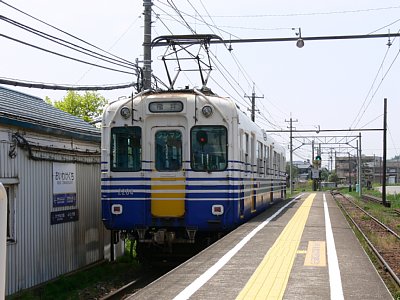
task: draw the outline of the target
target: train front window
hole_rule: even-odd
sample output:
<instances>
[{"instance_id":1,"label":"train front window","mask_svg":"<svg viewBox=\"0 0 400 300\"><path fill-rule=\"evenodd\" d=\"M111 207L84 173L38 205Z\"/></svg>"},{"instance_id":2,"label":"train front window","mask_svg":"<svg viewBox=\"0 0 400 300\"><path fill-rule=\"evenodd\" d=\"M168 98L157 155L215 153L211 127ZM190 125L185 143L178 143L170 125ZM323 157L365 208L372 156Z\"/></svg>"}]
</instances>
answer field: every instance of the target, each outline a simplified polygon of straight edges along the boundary
<instances>
[{"instance_id":1,"label":"train front window","mask_svg":"<svg viewBox=\"0 0 400 300\"><path fill-rule=\"evenodd\" d=\"M227 131L225 127L221 126L197 126L192 128L191 135L191 168L195 171L205 171L209 172L214 171L224 171L227 167Z\"/></svg>"},{"instance_id":2,"label":"train front window","mask_svg":"<svg viewBox=\"0 0 400 300\"><path fill-rule=\"evenodd\" d=\"M131 127L115 127L111 129L111 171L120 171L124 172L133 171L137 171L141 170L141 158L142 154L141 143L141 128L136 126Z\"/></svg>"},{"instance_id":3,"label":"train front window","mask_svg":"<svg viewBox=\"0 0 400 300\"><path fill-rule=\"evenodd\" d=\"M155 134L155 166L157 171L176 171L182 169L182 132L175 130L164 130L162 131L157 131Z\"/></svg>"}]
</instances>

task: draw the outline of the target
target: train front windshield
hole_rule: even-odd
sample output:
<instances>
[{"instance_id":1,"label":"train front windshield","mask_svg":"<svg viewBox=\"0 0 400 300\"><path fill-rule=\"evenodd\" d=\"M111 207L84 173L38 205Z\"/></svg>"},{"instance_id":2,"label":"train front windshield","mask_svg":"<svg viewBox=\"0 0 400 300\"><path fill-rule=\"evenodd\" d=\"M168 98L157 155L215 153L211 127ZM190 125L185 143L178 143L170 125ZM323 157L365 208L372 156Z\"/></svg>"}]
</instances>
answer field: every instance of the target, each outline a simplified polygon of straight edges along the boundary
<instances>
[{"instance_id":1,"label":"train front windshield","mask_svg":"<svg viewBox=\"0 0 400 300\"><path fill-rule=\"evenodd\" d=\"M227 167L227 131L225 127L221 126L194 126L191 131L191 169L194 171L224 171Z\"/></svg>"},{"instance_id":2,"label":"train front windshield","mask_svg":"<svg viewBox=\"0 0 400 300\"><path fill-rule=\"evenodd\" d=\"M165 130L161 131L158 131L155 136L155 142L156 146L155 151L155 166L158 171L176 171L181 170L182 166L182 135L180 131L174 130Z\"/></svg>"},{"instance_id":3,"label":"train front windshield","mask_svg":"<svg viewBox=\"0 0 400 300\"><path fill-rule=\"evenodd\" d=\"M141 157L142 153L141 148L141 127L132 126L127 127L116 127L112 128L111 133L111 170L114 171L123 171L121 172L137 171L141 170Z\"/></svg>"}]
</instances>

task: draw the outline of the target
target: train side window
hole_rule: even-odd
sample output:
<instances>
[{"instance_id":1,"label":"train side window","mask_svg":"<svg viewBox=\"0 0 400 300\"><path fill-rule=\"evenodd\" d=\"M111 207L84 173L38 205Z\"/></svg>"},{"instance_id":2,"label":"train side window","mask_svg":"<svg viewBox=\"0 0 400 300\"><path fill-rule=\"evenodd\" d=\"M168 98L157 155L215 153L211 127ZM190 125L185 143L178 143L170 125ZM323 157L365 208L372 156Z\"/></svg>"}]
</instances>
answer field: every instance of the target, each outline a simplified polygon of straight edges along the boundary
<instances>
[{"instance_id":1,"label":"train side window","mask_svg":"<svg viewBox=\"0 0 400 300\"><path fill-rule=\"evenodd\" d=\"M141 128L136 126L131 127L115 127L111 129L111 170L114 171L128 172L131 171L140 171L141 169L142 154L141 143Z\"/></svg>"},{"instance_id":2,"label":"train side window","mask_svg":"<svg viewBox=\"0 0 400 300\"><path fill-rule=\"evenodd\" d=\"M250 156L250 160L251 166L250 171L251 169L251 174L253 174L254 168L255 164L256 165L255 161L256 157L255 156L256 154L255 138L254 134L251 134L251 139L250 144L251 142Z\"/></svg>"},{"instance_id":3,"label":"train side window","mask_svg":"<svg viewBox=\"0 0 400 300\"><path fill-rule=\"evenodd\" d=\"M276 151L274 151L273 154L273 175L276 176L277 174L277 167L278 167L277 165L278 155Z\"/></svg>"},{"instance_id":4,"label":"train side window","mask_svg":"<svg viewBox=\"0 0 400 300\"><path fill-rule=\"evenodd\" d=\"M226 169L228 160L227 153L227 129L222 126L194 126L191 131L191 169L194 171L205 171L209 172L214 171L222 171Z\"/></svg>"},{"instance_id":5,"label":"train side window","mask_svg":"<svg viewBox=\"0 0 400 300\"><path fill-rule=\"evenodd\" d=\"M163 130L161 131L157 131L155 135L155 164L156 170L161 171L174 171L181 170L182 166L182 133L177 130Z\"/></svg>"},{"instance_id":6,"label":"train side window","mask_svg":"<svg viewBox=\"0 0 400 300\"><path fill-rule=\"evenodd\" d=\"M245 168L246 172L248 170L249 160L249 136L246 132L245 134L245 142L244 140L245 144L244 146L245 152Z\"/></svg>"},{"instance_id":7,"label":"train side window","mask_svg":"<svg viewBox=\"0 0 400 300\"><path fill-rule=\"evenodd\" d=\"M263 146L265 147L264 149L264 153L265 157L264 158L264 174L267 175L269 174L269 147L267 146Z\"/></svg>"},{"instance_id":8,"label":"train side window","mask_svg":"<svg viewBox=\"0 0 400 300\"><path fill-rule=\"evenodd\" d=\"M261 142L257 142L257 172L258 174L262 174L263 172L263 144Z\"/></svg>"}]
</instances>

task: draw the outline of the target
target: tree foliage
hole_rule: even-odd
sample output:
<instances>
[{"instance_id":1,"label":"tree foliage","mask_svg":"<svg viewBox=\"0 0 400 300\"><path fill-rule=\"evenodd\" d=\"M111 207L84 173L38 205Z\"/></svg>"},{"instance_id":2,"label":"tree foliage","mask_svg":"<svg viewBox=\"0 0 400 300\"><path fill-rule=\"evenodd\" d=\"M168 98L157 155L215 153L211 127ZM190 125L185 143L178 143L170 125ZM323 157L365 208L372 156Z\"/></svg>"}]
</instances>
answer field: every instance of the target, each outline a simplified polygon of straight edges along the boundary
<instances>
[{"instance_id":1,"label":"tree foliage","mask_svg":"<svg viewBox=\"0 0 400 300\"><path fill-rule=\"evenodd\" d=\"M337 183L339 182L339 178L334 170L329 176L329 182L333 182Z\"/></svg>"},{"instance_id":2,"label":"tree foliage","mask_svg":"<svg viewBox=\"0 0 400 300\"><path fill-rule=\"evenodd\" d=\"M74 91L69 91L63 99L64 100L56 101L53 103L51 99L47 97L45 99L46 102L61 110L83 119L87 122L92 122L97 118L101 116L104 107L107 103L107 100L102 96L96 92L86 92L82 95Z\"/></svg>"}]
</instances>

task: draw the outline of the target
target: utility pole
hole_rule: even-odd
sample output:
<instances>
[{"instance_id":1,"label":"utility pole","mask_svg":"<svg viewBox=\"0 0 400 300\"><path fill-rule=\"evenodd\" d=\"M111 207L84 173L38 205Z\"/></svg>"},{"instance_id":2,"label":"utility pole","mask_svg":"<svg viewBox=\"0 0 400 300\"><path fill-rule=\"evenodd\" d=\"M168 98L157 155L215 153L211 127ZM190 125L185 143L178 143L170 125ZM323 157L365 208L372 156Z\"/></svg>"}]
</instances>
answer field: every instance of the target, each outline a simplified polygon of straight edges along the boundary
<instances>
[{"instance_id":1,"label":"utility pole","mask_svg":"<svg viewBox=\"0 0 400 300\"><path fill-rule=\"evenodd\" d=\"M143 67L143 89L146 90L151 88L151 82L152 72L151 65L152 61L151 54L151 46L152 36L151 32L152 20L151 16L152 10L152 4L153 6L152 0L143 0L144 12L144 33L143 52L144 56Z\"/></svg>"},{"instance_id":2,"label":"utility pole","mask_svg":"<svg viewBox=\"0 0 400 300\"><path fill-rule=\"evenodd\" d=\"M288 128L290 129L290 166L289 170L290 174L289 173L290 183L290 192L292 195L293 191L293 173L292 169L293 163L293 146L292 142L293 134L292 136L293 130L293 122L298 122L298 120L292 120L292 118L291 117L289 121L285 120L285 122L289 122L289 124L290 124Z\"/></svg>"},{"instance_id":3,"label":"utility pole","mask_svg":"<svg viewBox=\"0 0 400 300\"><path fill-rule=\"evenodd\" d=\"M387 98L384 98L384 111L383 132L383 151L382 176L382 204L385 206L389 206L387 205L386 196L386 165L387 145Z\"/></svg>"},{"instance_id":4,"label":"utility pole","mask_svg":"<svg viewBox=\"0 0 400 300\"><path fill-rule=\"evenodd\" d=\"M359 158L359 176L358 180L359 186L359 195L361 198L362 194L362 156L361 139L361 131L359 134L358 148L359 152L358 154Z\"/></svg>"},{"instance_id":5,"label":"utility pole","mask_svg":"<svg viewBox=\"0 0 400 300\"><path fill-rule=\"evenodd\" d=\"M349 192L353 191L352 190L351 175L351 164L350 153L348 153L348 158L349 158L348 162L349 166Z\"/></svg>"},{"instance_id":6,"label":"utility pole","mask_svg":"<svg viewBox=\"0 0 400 300\"><path fill-rule=\"evenodd\" d=\"M245 95L243 96L249 98L251 101L251 119L254 123L255 121L255 111L256 113L255 104L255 99L258 98L264 98L264 94L262 97L258 96L256 96L255 91L255 85L253 82L253 89L252 94L251 96Z\"/></svg>"}]
</instances>

